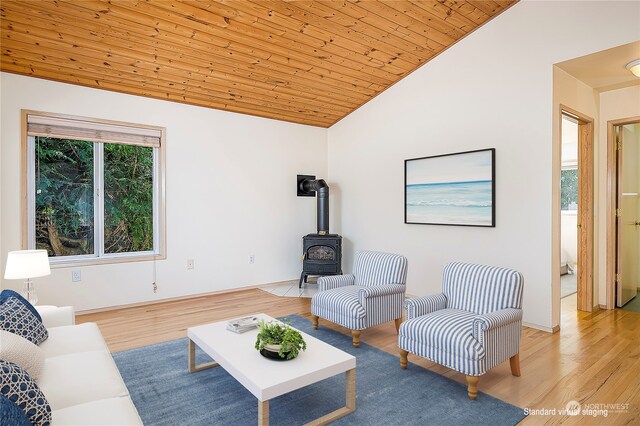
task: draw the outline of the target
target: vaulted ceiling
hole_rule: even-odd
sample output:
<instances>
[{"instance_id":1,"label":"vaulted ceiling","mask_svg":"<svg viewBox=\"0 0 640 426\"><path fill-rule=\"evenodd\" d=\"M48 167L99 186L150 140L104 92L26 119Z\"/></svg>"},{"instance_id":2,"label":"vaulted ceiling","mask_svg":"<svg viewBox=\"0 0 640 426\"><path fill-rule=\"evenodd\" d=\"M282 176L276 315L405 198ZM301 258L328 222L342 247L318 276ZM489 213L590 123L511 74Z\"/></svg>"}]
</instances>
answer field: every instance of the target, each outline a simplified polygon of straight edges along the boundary
<instances>
[{"instance_id":1,"label":"vaulted ceiling","mask_svg":"<svg viewBox=\"0 0 640 426\"><path fill-rule=\"evenodd\" d=\"M1 71L120 92L323 127L328 127L359 107L513 4L515 0L481 1L447 0L328 1L202 0L1 0Z\"/></svg>"}]
</instances>

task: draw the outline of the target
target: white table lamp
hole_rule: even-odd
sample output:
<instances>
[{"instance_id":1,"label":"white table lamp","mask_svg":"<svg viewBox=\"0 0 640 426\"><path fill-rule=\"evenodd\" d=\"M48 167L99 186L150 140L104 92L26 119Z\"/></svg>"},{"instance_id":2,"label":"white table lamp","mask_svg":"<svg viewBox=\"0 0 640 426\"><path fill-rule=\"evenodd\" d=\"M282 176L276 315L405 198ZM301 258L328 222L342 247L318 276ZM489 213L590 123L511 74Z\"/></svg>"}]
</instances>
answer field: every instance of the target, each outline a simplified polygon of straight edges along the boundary
<instances>
[{"instance_id":1,"label":"white table lamp","mask_svg":"<svg viewBox=\"0 0 640 426\"><path fill-rule=\"evenodd\" d=\"M50 275L50 268L47 251L45 250L21 250L17 251L11 251L8 253L4 279L25 279L24 285L24 289L22 294L31 304L35 305L38 299L35 291L33 287L32 278Z\"/></svg>"}]
</instances>

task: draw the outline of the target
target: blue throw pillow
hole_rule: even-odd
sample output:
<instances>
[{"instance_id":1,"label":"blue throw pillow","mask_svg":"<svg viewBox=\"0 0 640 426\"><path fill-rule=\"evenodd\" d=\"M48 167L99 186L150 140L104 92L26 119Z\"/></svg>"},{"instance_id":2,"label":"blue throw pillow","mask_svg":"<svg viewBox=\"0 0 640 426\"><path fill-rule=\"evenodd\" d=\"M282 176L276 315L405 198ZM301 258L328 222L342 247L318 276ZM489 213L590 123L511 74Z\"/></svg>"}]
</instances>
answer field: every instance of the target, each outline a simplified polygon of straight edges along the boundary
<instances>
[{"instance_id":1,"label":"blue throw pillow","mask_svg":"<svg viewBox=\"0 0 640 426\"><path fill-rule=\"evenodd\" d=\"M28 418L24 412L15 404L6 397L0 393L0 426L32 426Z\"/></svg>"},{"instance_id":2,"label":"blue throw pillow","mask_svg":"<svg viewBox=\"0 0 640 426\"><path fill-rule=\"evenodd\" d=\"M0 394L18 407L26 416L31 424L35 426L49 426L51 422L51 408L43 393L37 385L23 369L13 363L0 359Z\"/></svg>"},{"instance_id":3,"label":"blue throw pillow","mask_svg":"<svg viewBox=\"0 0 640 426\"><path fill-rule=\"evenodd\" d=\"M0 304L0 329L16 334L25 338L35 344L38 345L48 338L48 333L41 320L36 317L28 306L23 303L18 297L10 296Z\"/></svg>"},{"instance_id":4,"label":"blue throw pillow","mask_svg":"<svg viewBox=\"0 0 640 426\"><path fill-rule=\"evenodd\" d=\"M7 289L0 292L0 306L6 300L10 297L16 297L37 317L40 322L42 322L42 319L39 313L32 304L28 301L21 295L15 291Z\"/></svg>"}]
</instances>

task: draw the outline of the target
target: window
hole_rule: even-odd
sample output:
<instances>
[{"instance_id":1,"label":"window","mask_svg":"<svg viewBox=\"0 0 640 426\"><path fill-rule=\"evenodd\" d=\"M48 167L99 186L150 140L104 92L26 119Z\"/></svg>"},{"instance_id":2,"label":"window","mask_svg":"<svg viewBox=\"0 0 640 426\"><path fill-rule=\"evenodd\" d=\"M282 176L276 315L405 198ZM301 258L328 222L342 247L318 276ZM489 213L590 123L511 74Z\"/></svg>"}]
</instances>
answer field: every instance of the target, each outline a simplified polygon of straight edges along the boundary
<instances>
[{"instance_id":1,"label":"window","mask_svg":"<svg viewBox=\"0 0 640 426\"><path fill-rule=\"evenodd\" d=\"M577 213L578 203L578 120L573 117L563 113L561 125L562 132L561 139L562 144L561 171L561 210L573 214Z\"/></svg>"},{"instance_id":2,"label":"window","mask_svg":"<svg viewBox=\"0 0 640 426\"><path fill-rule=\"evenodd\" d=\"M46 249L53 263L73 261L110 262L147 259L164 255L163 162L164 128L23 111L26 127L25 159L27 163L26 184L26 244L28 248Z\"/></svg>"},{"instance_id":3,"label":"window","mask_svg":"<svg viewBox=\"0 0 640 426\"><path fill-rule=\"evenodd\" d=\"M566 211L577 211L578 199L578 181L577 168L561 169L561 210Z\"/></svg>"}]
</instances>

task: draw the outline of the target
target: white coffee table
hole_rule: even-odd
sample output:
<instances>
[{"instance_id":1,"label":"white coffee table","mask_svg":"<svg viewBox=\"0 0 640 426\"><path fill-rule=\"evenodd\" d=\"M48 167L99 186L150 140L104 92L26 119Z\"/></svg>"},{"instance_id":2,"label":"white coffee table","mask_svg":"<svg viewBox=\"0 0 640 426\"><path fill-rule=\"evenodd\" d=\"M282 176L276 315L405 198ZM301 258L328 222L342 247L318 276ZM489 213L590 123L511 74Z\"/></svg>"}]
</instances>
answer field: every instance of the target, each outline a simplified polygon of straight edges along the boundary
<instances>
[{"instance_id":1,"label":"white coffee table","mask_svg":"<svg viewBox=\"0 0 640 426\"><path fill-rule=\"evenodd\" d=\"M269 400L284 394L341 373L346 373L346 405L309 423L314 425L327 424L356 410L356 390L355 377L356 361L355 357L305 333L301 333L307 345L307 349L296 358L288 361L271 360L262 356L254 347L258 329L239 334L226 330L226 321L192 327L187 329L188 345L188 372L195 372L220 365L258 399L258 425L269 425ZM195 344L211 357L214 361L198 365L195 364ZM264 314L254 314L260 319L270 321L275 319Z\"/></svg>"}]
</instances>

